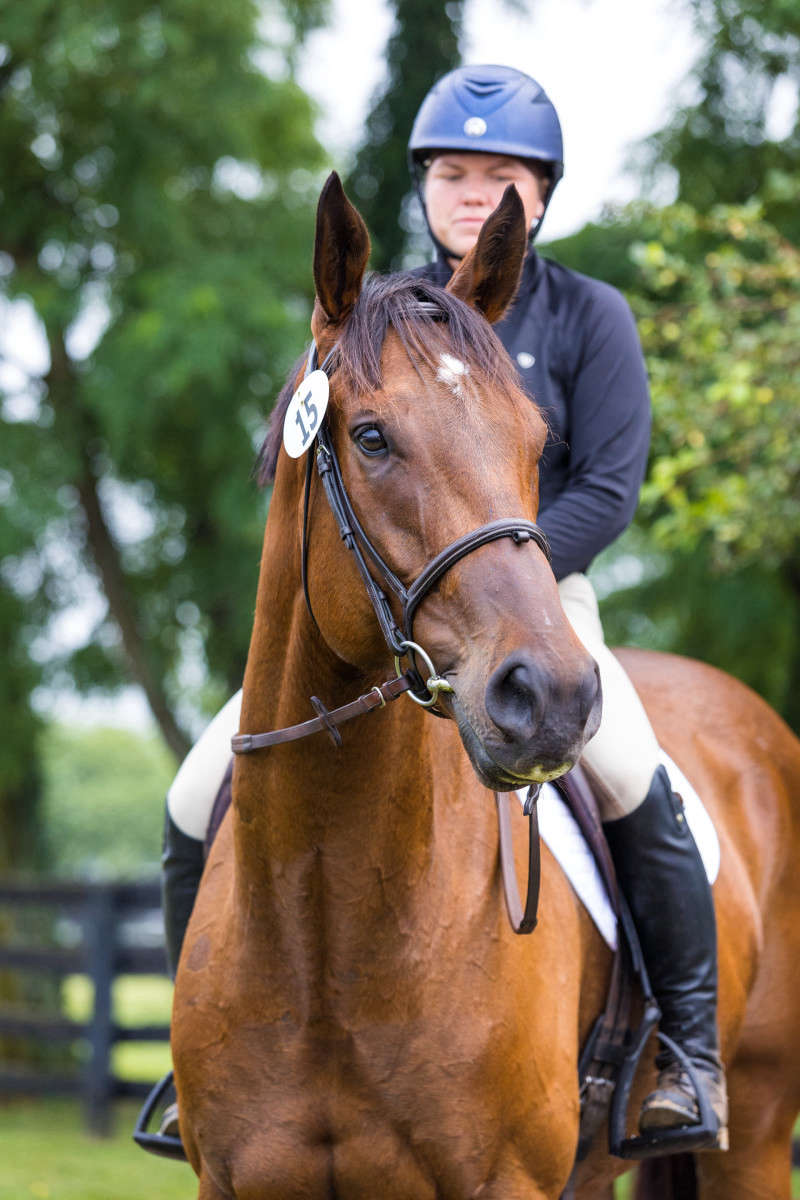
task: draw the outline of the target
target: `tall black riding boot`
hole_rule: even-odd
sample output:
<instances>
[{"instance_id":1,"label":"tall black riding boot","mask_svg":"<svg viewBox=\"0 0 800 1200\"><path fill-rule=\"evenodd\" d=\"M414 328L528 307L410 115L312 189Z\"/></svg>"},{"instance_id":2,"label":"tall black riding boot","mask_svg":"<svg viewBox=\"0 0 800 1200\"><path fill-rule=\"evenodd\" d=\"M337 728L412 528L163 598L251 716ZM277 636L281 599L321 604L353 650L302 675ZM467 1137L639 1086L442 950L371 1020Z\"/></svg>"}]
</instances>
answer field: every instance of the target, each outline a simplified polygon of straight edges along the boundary
<instances>
[{"instance_id":1,"label":"tall black riding boot","mask_svg":"<svg viewBox=\"0 0 800 1200\"><path fill-rule=\"evenodd\" d=\"M167 807L165 821L162 855L162 898L167 956L170 973L174 979L185 934L199 886L204 864L204 842L184 833L174 822Z\"/></svg>"},{"instance_id":2,"label":"tall black riding boot","mask_svg":"<svg viewBox=\"0 0 800 1200\"><path fill-rule=\"evenodd\" d=\"M162 899L167 957L170 974L175 977L183 941L196 897L204 865L204 842L185 834L174 822L167 807L165 817L162 857ZM178 1103L170 1103L162 1115L159 1133L162 1137L180 1138Z\"/></svg>"},{"instance_id":3,"label":"tall black riding boot","mask_svg":"<svg viewBox=\"0 0 800 1200\"><path fill-rule=\"evenodd\" d=\"M727 1100L724 1071L719 1054L717 1023L717 979L716 924L711 891L702 860L684 815L682 800L673 794L666 770L659 766L643 804L623 818L603 823L621 889L631 911L651 984L662 1013L660 1029L684 1050L699 1076L719 1126L717 1137L709 1139L709 1147L727 1148ZM651 1137L663 1130L699 1123L699 1112L689 1075L669 1050L661 1050L656 1059L659 1074L656 1090L645 1099L640 1118L640 1131Z\"/></svg>"}]
</instances>

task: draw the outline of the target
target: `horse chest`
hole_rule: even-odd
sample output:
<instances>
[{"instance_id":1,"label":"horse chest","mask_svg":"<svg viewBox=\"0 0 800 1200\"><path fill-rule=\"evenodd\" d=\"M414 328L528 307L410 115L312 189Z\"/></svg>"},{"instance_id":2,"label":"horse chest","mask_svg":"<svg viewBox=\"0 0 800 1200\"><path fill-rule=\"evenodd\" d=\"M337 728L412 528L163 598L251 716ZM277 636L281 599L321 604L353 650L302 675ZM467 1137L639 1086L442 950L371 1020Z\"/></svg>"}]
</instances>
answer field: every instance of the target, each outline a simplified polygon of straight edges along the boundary
<instances>
[{"instance_id":1,"label":"horse chest","mask_svg":"<svg viewBox=\"0 0 800 1200\"><path fill-rule=\"evenodd\" d=\"M350 1197L382 1195L387 1200L430 1197L509 1196L513 1191L481 1191L495 1178L499 1162L507 1160L507 1170L540 1181L561 1176L572 1142L562 1148L552 1134L555 1111L570 1107L571 1097L551 1095L549 1103L535 1102L530 1083L529 1046L520 1045L512 1034L508 1011L482 1015L466 1002L459 986L415 997L418 1007L411 1012L409 988L399 988L404 1003L357 1015L340 998L339 1013L348 1010L348 1024L327 1017L300 1023L288 1014L266 1025L233 1017L225 1039L225 1054L214 1062L215 1088L238 1097L237 1112L226 1115L211 1097L202 1139L206 1155L215 1141L239 1200ZM540 1148L526 1165L531 1144Z\"/></svg>"},{"instance_id":2,"label":"horse chest","mask_svg":"<svg viewBox=\"0 0 800 1200\"><path fill-rule=\"evenodd\" d=\"M503 1197L541 1193L535 1189L563 1176L565 1159L572 1147L559 1148L545 1128L552 1113L521 1112L484 1064L455 1059L433 1065L421 1052L412 1036L382 1039L379 1052L372 1039L310 1038L297 1042L287 1054L281 1083L273 1073L254 1072L249 1082L254 1088L247 1124L250 1136L241 1138L245 1127L240 1120L236 1142L225 1137L226 1146L236 1145L230 1172L236 1200L318 1200L383 1196L384 1200L462 1200L469 1196ZM516 1144L521 1131L540 1149L529 1163L530 1147ZM524 1178L524 1190L515 1190Z\"/></svg>"}]
</instances>

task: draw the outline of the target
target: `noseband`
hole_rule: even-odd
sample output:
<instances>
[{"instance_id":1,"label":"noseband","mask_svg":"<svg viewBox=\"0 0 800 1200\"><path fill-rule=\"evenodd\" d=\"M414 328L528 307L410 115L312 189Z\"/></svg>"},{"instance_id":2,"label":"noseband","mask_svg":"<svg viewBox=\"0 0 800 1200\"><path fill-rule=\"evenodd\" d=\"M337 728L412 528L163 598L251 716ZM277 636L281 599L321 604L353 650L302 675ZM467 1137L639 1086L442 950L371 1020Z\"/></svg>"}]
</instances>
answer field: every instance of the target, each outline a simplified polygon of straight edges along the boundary
<instances>
[{"instance_id":1,"label":"noseband","mask_svg":"<svg viewBox=\"0 0 800 1200\"><path fill-rule=\"evenodd\" d=\"M329 432L327 412L315 436L314 460L308 450L304 494L301 567L304 594L309 613L317 625L310 599L307 573L309 502L314 462L341 537L353 555L388 648L394 659L397 678L372 690L351 703L329 712L316 696L311 701L318 714L317 718L284 729L260 734L238 734L231 739L234 753L247 753L260 748L296 739L326 729L336 744L342 744L337 726L406 692L413 701L443 717L434 709L440 693L454 691L451 685L437 673L427 652L413 640L413 620L419 605L450 569L473 550L501 538L509 537L518 545L533 541L551 560L547 537L536 524L520 517L494 520L455 540L433 558L407 588L376 550L356 514L344 484L340 464ZM396 622L387 594L376 580L367 560L386 588L395 596L400 605L402 629ZM312 344L307 361L304 378L317 368L318 357L316 344ZM336 345L319 368L330 377ZM411 665L402 674L399 660L409 656ZM418 665L421 660L429 676L425 680Z\"/></svg>"}]
</instances>

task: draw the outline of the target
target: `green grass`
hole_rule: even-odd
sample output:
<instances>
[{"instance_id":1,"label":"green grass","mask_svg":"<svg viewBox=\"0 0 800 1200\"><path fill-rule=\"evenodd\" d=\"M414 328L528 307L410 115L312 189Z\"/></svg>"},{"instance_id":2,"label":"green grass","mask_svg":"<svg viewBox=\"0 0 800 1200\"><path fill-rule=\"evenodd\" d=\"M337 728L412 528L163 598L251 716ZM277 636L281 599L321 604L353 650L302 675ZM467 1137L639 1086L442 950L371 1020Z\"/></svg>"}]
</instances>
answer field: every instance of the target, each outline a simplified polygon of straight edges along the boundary
<instances>
[{"instance_id":1,"label":"green grass","mask_svg":"<svg viewBox=\"0 0 800 1200\"><path fill-rule=\"evenodd\" d=\"M189 1165L156 1158L139 1149L131 1139L139 1105L135 1100L115 1104L112 1136L100 1139L87 1134L81 1105L73 1100L48 1099L13 1102L0 1107L0 1200L152 1200L194 1200L197 1190L195 1177ZM169 1023L173 984L164 977L122 976L115 981L112 997L114 1019L121 1024ZM154 1082L171 1067L168 1043L122 1043L112 1050L113 1073L124 1079ZM92 984L86 976L76 975L65 978L62 987L63 1014L79 1022L90 1018L92 1006Z\"/></svg>"},{"instance_id":2,"label":"green grass","mask_svg":"<svg viewBox=\"0 0 800 1200\"><path fill-rule=\"evenodd\" d=\"M156 1158L144 1152L133 1143L131 1135L138 1109L137 1102L120 1102L115 1107L113 1136L106 1139L93 1138L85 1132L83 1117L79 1104L68 1100L17 1101L0 1109L0 1200L153 1200L194 1200L197 1193L196 1179L189 1165Z\"/></svg>"}]
</instances>

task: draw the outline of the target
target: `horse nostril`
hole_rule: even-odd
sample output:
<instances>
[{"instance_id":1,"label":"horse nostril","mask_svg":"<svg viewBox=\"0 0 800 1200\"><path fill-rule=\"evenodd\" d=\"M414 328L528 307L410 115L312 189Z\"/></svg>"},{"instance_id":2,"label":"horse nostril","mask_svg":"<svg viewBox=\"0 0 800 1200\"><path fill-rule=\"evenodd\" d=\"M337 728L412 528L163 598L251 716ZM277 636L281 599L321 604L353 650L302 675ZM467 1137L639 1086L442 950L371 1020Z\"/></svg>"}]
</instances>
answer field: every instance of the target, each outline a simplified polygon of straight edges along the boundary
<instances>
[{"instance_id":1,"label":"horse nostril","mask_svg":"<svg viewBox=\"0 0 800 1200\"><path fill-rule=\"evenodd\" d=\"M585 675L583 694L583 703L581 707L581 715L586 721L597 701L602 698L602 691L600 673L597 663L592 659L591 664Z\"/></svg>"},{"instance_id":2,"label":"horse nostril","mask_svg":"<svg viewBox=\"0 0 800 1200\"><path fill-rule=\"evenodd\" d=\"M504 661L493 673L488 682L486 692L486 709L490 718L503 733L512 738L517 739L528 737L539 721L543 711L541 683L538 678L539 673L534 662L520 655L514 655Z\"/></svg>"},{"instance_id":3,"label":"horse nostril","mask_svg":"<svg viewBox=\"0 0 800 1200\"><path fill-rule=\"evenodd\" d=\"M579 719L584 726L588 723L597 709L597 721L598 725L602 699L602 689L599 668L593 658L585 673L578 692L579 704Z\"/></svg>"}]
</instances>

